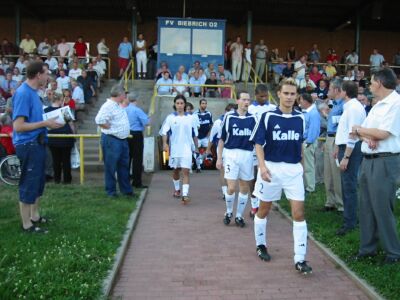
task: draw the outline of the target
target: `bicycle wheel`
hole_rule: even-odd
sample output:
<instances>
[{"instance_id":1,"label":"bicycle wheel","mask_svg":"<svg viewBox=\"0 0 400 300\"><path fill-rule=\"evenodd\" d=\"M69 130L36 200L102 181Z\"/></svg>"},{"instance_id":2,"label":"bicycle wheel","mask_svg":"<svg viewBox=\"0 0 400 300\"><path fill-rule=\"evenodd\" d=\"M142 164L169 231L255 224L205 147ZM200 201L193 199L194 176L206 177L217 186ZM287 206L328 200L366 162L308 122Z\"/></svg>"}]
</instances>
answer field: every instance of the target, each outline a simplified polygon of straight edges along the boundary
<instances>
[{"instance_id":1,"label":"bicycle wheel","mask_svg":"<svg viewBox=\"0 0 400 300\"><path fill-rule=\"evenodd\" d=\"M9 155L0 162L0 179L5 183L9 185L18 185L21 174L20 162L16 155Z\"/></svg>"}]
</instances>

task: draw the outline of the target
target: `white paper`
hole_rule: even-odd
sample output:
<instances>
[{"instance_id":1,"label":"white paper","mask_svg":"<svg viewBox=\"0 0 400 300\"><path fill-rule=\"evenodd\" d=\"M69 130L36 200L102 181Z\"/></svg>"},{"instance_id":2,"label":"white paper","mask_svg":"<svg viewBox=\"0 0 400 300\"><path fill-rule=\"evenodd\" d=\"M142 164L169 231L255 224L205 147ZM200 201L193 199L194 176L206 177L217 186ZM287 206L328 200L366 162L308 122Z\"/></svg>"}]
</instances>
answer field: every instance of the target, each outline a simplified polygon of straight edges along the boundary
<instances>
[{"instance_id":1,"label":"white paper","mask_svg":"<svg viewBox=\"0 0 400 300\"><path fill-rule=\"evenodd\" d=\"M69 106L65 106L43 114L43 120L49 120L47 119L58 118L54 120L60 124L66 124L66 122L73 121L74 119L73 113L72 112Z\"/></svg>"}]
</instances>

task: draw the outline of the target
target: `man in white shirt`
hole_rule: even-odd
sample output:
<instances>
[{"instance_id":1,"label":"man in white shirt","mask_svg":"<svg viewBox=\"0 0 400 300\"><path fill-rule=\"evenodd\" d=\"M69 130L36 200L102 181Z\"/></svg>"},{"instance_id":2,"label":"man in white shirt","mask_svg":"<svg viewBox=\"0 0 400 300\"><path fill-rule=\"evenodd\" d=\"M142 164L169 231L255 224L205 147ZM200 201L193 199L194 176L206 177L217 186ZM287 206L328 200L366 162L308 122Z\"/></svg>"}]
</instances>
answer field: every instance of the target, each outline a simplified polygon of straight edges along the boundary
<instances>
[{"instance_id":1,"label":"man in white shirt","mask_svg":"<svg viewBox=\"0 0 400 300\"><path fill-rule=\"evenodd\" d=\"M75 101L76 105L76 111L83 111L85 108L85 102L83 89L79 86L78 82L74 79L71 80L72 94L72 99Z\"/></svg>"},{"instance_id":2,"label":"man in white shirt","mask_svg":"<svg viewBox=\"0 0 400 300\"><path fill-rule=\"evenodd\" d=\"M69 77L65 75L65 70L63 69L59 71L60 76L56 79L57 84L62 90L71 88L70 87L70 79Z\"/></svg>"},{"instance_id":3,"label":"man in white shirt","mask_svg":"<svg viewBox=\"0 0 400 300\"><path fill-rule=\"evenodd\" d=\"M244 63L244 67L242 75L242 81L247 82L249 79L251 71L252 65L252 54L251 43L249 42L246 43L246 47L244 50L244 59L245 57Z\"/></svg>"},{"instance_id":4,"label":"man in white shirt","mask_svg":"<svg viewBox=\"0 0 400 300\"><path fill-rule=\"evenodd\" d=\"M119 105L125 98L125 91L123 87L117 84L111 88L111 97L101 107L95 119L96 124L101 127L101 143L104 160L105 189L108 197L117 197L116 184L116 180L115 176L117 173L117 178L120 190L123 195L129 196L133 196L133 191L129 177L129 148L127 139L130 132L130 126L128 117L126 111Z\"/></svg>"},{"instance_id":5,"label":"man in white shirt","mask_svg":"<svg viewBox=\"0 0 400 300\"><path fill-rule=\"evenodd\" d=\"M58 65L58 61L53 57L52 57L51 53L48 53L46 58L45 63L48 64L49 68L49 70L53 72L54 71L55 71Z\"/></svg>"},{"instance_id":6,"label":"man in white shirt","mask_svg":"<svg viewBox=\"0 0 400 300\"><path fill-rule=\"evenodd\" d=\"M359 260L376 255L379 240L386 254L384 264L391 264L400 262L400 242L394 212L396 190L400 176L400 97L396 92L396 76L392 69L385 68L377 71L372 75L370 89L373 95L378 101L373 107L361 126L353 126L352 134L360 136L363 141L361 149L364 156L361 166L360 177L360 246L358 254L354 259Z\"/></svg>"},{"instance_id":7,"label":"man in white shirt","mask_svg":"<svg viewBox=\"0 0 400 300\"><path fill-rule=\"evenodd\" d=\"M169 77L169 73L168 71L164 71L163 76L159 79L158 79L156 83L158 95L171 95L172 91L172 86L165 85L163 84L172 84L172 80ZM162 83L163 85L161 85Z\"/></svg>"},{"instance_id":8,"label":"man in white shirt","mask_svg":"<svg viewBox=\"0 0 400 300\"><path fill-rule=\"evenodd\" d=\"M362 104L357 100L358 88L357 84L352 81L344 81L342 85L342 95L344 100L343 113L340 118L335 139L336 148L334 154L340 164L343 204L343 224L341 228L337 230L336 234L341 237L354 229L357 223L357 204L358 200L357 193L357 178L359 167L362 161L361 148L361 141L356 137L350 136L353 126L361 125L366 117L366 113Z\"/></svg>"},{"instance_id":9,"label":"man in white shirt","mask_svg":"<svg viewBox=\"0 0 400 300\"><path fill-rule=\"evenodd\" d=\"M243 51L243 45L241 42L241 38L242 37L238 36L236 38L236 42L232 43L230 47L230 48L232 55L232 69L233 81L239 81L241 72L242 61Z\"/></svg>"},{"instance_id":10,"label":"man in white shirt","mask_svg":"<svg viewBox=\"0 0 400 300\"><path fill-rule=\"evenodd\" d=\"M359 58L358 54L357 54L356 50L354 50L347 56L346 61L346 63L351 64L358 64Z\"/></svg>"},{"instance_id":11,"label":"man in white shirt","mask_svg":"<svg viewBox=\"0 0 400 300\"><path fill-rule=\"evenodd\" d=\"M74 62L73 64L73 68L69 70L69 73L68 74L70 78L77 80L78 77L82 75L82 69L79 68L78 63L79 62Z\"/></svg>"},{"instance_id":12,"label":"man in white shirt","mask_svg":"<svg viewBox=\"0 0 400 300\"><path fill-rule=\"evenodd\" d=\"M42 56L47 56L50 52L51 46L48 41L48 39L46 36L43 41L38 45L38 54Z\"/></svg>"},{"instance_id":13,"label":"man in white shirt","mask_svg":"<svg viewBox=\"0 0 400 300\"><path fill-rule=\"evenodd\" d=\"M294 71L297 72L297 75L296 79L301 80L305 78L305 75L307 67L306 60L306 56L302 55L299 60L295 62L294 67Z\"/></svg>"},{"instance_id":14,"label":"man in white shirt","mask_svg":"<svg viewBox=\"0 0 400 300\"><path fill-rule=\"evenodd\" d=\"M184 97L189 97L188 87L186 86L174 86L173 89L173 94L171 95L175 96L179 94L186 96ZM179 72L177 72L173 81L173 84L188 84L188 81L183 78L182 79L182 74Z\"/></svg>"},{"instance_id":15,"label":"man in white shirt","mask_svg":"<svg viewBox=\"0 0 400 300\"><path fill-rule=\"evenodd\" d=\"M385 60L383 56L377 51L379 50L375 48L374 47L373 52L370 56L371 71L372 71L376 70L382 66L382 64Z\"/></svg>"},{"instance_id":16,"label":"man in white shirt","mask_svg":"<svg viewBox=\"0 0 400 300\"><path fill-rule=\"evenodd\" d=\"M98 54L104 57L108 57L108 54L110 50L106 45L105 42L105 38L102 38L98 44L97 43L97 48Z\"/></svg>"},{"instance_id":17,"label":"man in white shirt","mask_svg":"<svg viewBox=\"0 0 400 300\"><path fill-rule=\"evenodd\" d=\"M71 50L70 46L66 43L66 38L64 37L62 37L60 42L57 47L57 50L60 56L65 58L68 57L70 50Z\"/></svg>"}]
</instances>

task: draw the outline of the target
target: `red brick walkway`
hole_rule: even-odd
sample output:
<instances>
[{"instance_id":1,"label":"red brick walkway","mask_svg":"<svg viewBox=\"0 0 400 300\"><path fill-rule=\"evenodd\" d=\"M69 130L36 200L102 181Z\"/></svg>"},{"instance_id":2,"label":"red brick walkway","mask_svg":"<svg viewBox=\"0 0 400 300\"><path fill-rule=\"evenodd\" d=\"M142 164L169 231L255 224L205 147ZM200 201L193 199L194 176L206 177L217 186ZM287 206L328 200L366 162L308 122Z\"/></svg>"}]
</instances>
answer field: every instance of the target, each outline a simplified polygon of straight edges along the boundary
<instances>
[{"instance_id":1,"label":"red brick walkway","mask_svg":"<svg viewBox=\"0 0 400 300\"><path fill-rule=\"evenodd\" d=\"M118 280L112 297L126 299L161 299L165 300L196 299L232 299L368 299L368 297L311 242L309 244L307 259L315 271L311 276L304 276L296 272L293 265L292 225L277 212L273 211L269 219L268 233L272 262L263 262L256 255L252 221L248 217L248 207L245 219L247 223L246 228L239 228L232 224L227 227L222 222L225 209L224 203L220 198L220 190L216 171L206 171L200 174L192 174L190 192L193 201L187 206L180 205L180 200L172 198L172 184L169 172L160 172L154 175L145 203L135 230Z\"/></svg>"}]
</instances>

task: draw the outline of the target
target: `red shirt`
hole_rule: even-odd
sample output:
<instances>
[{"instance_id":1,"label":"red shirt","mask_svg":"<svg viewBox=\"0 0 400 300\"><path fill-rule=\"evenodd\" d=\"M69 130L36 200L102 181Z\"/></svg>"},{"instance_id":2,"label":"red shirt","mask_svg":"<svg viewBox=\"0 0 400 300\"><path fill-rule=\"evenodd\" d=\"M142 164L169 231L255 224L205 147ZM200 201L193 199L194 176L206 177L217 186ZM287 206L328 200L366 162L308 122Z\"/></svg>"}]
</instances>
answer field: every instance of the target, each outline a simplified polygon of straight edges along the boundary
<instances>
[{"instance_id":1,"label":"red shirt","mask_svg":"<svg viewBox=\"0 0 400 300\"><path fill-rule=\"evenodd\" d=\"M318 72L317 73L313 74L315 73L310 73L309 75L311 80L317 85L318 85L318 83L321 79L322 78L322 74Z\"/></svg>"},{"instance_id":2,"label":"red shirt","mask_svg":"<svg viewBox=\"0 0 400 300\"><path fill-rule=\"evenodd\" d=\"M338 55L335 53L334 54L330 54L326 57L326 61L331 60L329 61L335 62L333 61L338 61L339 59Z\"/></svg>"},{"instance_id":3,"label":"red shirt","mask_svg":"<svg viewBox=\"0 0 400 300\"><path fill-rule=\"evenodd\" d=\"M1 137L0 139L0 143L5 149L8 155L10 155L15 154L15 150L14 146L12 142L12 138L10 137ZM11 135L13 131L13 127L9 126L6 125L1 128L0 133L4 134Z\"/></svg>"},{"instance_id":4,"label":"red shirt","mask_svg":"<svg viewBox=\"0 0 400 300\"><path fill-rule=\"evenodd\" d=\"M76 54L78 57L82 57L86 56L86 52L87 48L86 44L84 42L80 43L81 42L75 42L74 47Z\"/></svg>"},{"instance_id":5,"label":"red shirt","mask_svg":"<svg viewBox=\"0 0 400 300\"><path fill-rule=\"evenodd\" d=\"M68 103L64 103L64 106L69 106L71 110L75 111L76 109L76 105L74 100L72 99L70 99Z\"/></svg>"}]
</instances>

